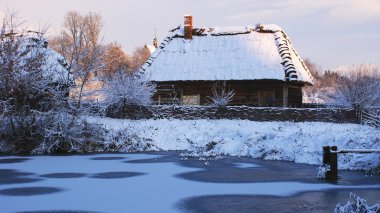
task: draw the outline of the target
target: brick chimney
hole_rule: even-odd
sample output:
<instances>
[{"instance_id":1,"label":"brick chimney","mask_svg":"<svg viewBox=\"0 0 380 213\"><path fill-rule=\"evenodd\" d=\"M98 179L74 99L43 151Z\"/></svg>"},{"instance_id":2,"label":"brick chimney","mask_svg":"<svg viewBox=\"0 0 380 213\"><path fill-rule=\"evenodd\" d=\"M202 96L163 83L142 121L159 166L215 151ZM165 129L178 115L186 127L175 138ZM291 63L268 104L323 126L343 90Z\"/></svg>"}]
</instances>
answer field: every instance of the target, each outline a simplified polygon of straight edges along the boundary
<instances>
[{"instance_id":1,"label":"brick chimney","mask_svg":"<svg viewBox=\"0 0 380 213\"><path fill-rule=\"evenodd\" d=\"M191 40L192 38L192 28L193 30L192 21L192 16L190 15L185 15L184 18L184 38L187 39Z\"/></svg>"}]
</instances>

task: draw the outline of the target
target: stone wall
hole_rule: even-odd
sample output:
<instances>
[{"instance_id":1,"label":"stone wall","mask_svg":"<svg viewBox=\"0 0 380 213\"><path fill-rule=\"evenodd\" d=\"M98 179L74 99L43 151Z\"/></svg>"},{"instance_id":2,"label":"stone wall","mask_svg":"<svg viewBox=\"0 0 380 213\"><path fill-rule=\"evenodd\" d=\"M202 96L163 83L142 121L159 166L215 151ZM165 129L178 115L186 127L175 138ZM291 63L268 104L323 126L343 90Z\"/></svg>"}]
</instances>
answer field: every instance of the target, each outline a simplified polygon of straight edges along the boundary
<instances>
[{"instance_id":1,"label":"stone wall","mask_svg":"<svg viewBox=\"0 0 380 213\"><path fill-rule=\"evenodd\" d=\"M357 123L356 113L354 109L328 108L286 108L272 107L274 108L264 107L231 106L224 108L220 108L204 106L165 106L152 106L148 107L130 106L120 109L107 110L107 116L115 118L142 119L182 119L186 120L207 119L237 119L257 121L287 121L302 122L307 121L341 123Z\"/></svg>"}]
</instances>

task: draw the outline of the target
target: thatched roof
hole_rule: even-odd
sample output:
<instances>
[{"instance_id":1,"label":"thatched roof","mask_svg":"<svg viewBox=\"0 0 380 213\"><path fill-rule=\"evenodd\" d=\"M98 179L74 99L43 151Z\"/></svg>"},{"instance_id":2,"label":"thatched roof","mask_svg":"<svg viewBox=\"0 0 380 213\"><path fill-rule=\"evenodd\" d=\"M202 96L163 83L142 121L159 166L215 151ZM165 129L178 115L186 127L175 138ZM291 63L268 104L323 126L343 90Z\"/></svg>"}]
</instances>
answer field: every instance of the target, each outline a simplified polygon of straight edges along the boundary
<instances>
[{"instance_id":1,"label":"thatched roof","mask_svg":"<svg viewBox=\"0 0 380 213\"><path fill-rule=\"evenodd\" d=\"M256 25L258 26L219 28L194 28L192 32L194 37L190 40L184 39L184 31L183 27L179 27L171 31L167 37L141 68L140 72L151 81L184 81L207 80L252 80L271 79L285 81L295 81L307 84L313 84L313 78L308 69L293 47L288 37L281 28L275 25Z\"/></svg>"},{"instance_id":2,"label":"thatched roof","mask_svg":"<svg viewBox=\"0 0 380 213\"><path fill-rule=\"evenodd\" d=\"M14 38L15 42L19 44L20 46L18 50L16 50L20 52L19 60L23 63L31 59L32 55L40 54L45 56L46 62L42 66L43 74L46 77L50 77L53 82L59 82L66 83L72 80L72 76L69 72L69 66L63 56L49 47L48 48L48 43L43 34L43 33L32 31L26 31L22 33L6 33L0 34L0 42L5 42L6 39Z\"/></svg>"}]
</instances>

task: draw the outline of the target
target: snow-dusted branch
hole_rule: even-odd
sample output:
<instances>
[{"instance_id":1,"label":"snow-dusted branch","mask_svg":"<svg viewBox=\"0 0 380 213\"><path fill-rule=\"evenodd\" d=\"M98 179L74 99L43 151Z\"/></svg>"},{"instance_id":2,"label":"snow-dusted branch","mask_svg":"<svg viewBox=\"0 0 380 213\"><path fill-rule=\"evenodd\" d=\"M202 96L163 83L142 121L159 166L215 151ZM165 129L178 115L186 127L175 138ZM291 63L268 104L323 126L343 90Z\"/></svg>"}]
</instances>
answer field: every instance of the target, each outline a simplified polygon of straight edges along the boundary
<instances>
[{"instance_id":1,"label":"snow-dusted branch","mask_svg":"<svg viewBox=\"0 0 380 213\"><path fill-rule=\"evenodd\" d=\"M333 101L338 105L351 106L358 106L366 108L377 106L380 106L380 70L373 65L369 64L360 64L362 65L353 66L341 73L341 77L338 81L338 83L336 86L336 92L333 97Z\"/></svg>"},{"instance_id":2,"label":"snow-dusted branch","mask_svg":"<svg viewBox=\"0 0 380 213\"><path fill-rule=\"evenodd\" d=\"M235 94L234 90L228 89L227 89L225 80L223 83L218 82L213 85L211 90L212 94L209 98L210 99L209 102L211 106L222 107L223 107L229 104L232 100Z\"/></svg>"},{"instance_id":3,"label":"snow-dusted branch","mask_svg":"<svg viewBox=\"0 0 380 213\"><path fill-rule=\"evenodd\" d=\"M95 76L104 69L105 69L106 65L104 58L106 49L102 42L100 35L103 25L101 16L99 14L89 13L86 15L82 15L75 11L71 11L66 14L62 30L59 35L52 39L52 45L54 49L64 56L73 75L75 83L75 87L71 91L71 97L77 101L77 106L81 106L81 101L88 96L86 88L89 84L89 80Z\"/></svg>"},{"instance_id":4,"label":"snow-dusted branch","mask_svg":"<svg viewBox=\"0 0 380 213\"><path fill-rule=\"evenodd\" d=\"M372 213L376 213L380 211L380 204L376 204L372 206L370 206L368 205L366 200L360 197L353 193L350 193L350 198L348 202L344 205L342 205L338 204L335 209L334 212L337 213L359 213L363 212Z\"/></svg>"},{"instance_id":5,"label":"snow-dusted branch","mask_svg":"<svg viewBox=\"0 0 380 213\"><path fill-rule=\"evenodd\" d=\"M155 91L155 85L140 78L135 74L128 73L124 70L120 70L110 79L105 79L105 83L104 87L102 91L104 98L104 104L108 106L116 106L120 107L128 105L135 105L146 106L152 103L152 97Z\"/></svg>"}]
</instances>

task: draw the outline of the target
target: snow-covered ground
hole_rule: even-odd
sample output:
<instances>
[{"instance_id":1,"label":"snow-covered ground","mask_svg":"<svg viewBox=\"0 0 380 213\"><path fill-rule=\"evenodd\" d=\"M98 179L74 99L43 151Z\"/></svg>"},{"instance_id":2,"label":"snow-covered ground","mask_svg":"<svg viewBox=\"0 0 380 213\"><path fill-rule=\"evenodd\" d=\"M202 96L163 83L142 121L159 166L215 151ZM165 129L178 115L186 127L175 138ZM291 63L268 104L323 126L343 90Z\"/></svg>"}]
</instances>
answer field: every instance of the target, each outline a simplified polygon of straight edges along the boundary
<instances>
[{"instance_id":1,"label":"snow-covered ground","mask_svg":"<svg viewBox=\"0 0 380 213\"><path fill-rule=\"evenodd\" d=\"M143 150L184 150L194 156L226 155L235 156L246 156L271 160L281 160L320 165L322 160L322 146L329 145L334 145L341 149L380 149L380 131L372 127L353 124L339 124L316 122L295 123L291 122L260 122L241 120L168 120L164 119L156 120L128 120L93 117L89 117L88 120L95 123L104 124L105 128L110 130L124 133L146 143ZM339 169L350 169L354 170L374 168L380 164L380 154L339 154Z\"/></svg>"}]
</instances>

